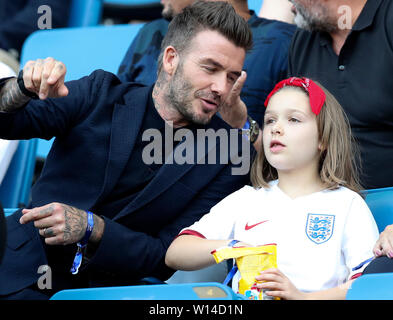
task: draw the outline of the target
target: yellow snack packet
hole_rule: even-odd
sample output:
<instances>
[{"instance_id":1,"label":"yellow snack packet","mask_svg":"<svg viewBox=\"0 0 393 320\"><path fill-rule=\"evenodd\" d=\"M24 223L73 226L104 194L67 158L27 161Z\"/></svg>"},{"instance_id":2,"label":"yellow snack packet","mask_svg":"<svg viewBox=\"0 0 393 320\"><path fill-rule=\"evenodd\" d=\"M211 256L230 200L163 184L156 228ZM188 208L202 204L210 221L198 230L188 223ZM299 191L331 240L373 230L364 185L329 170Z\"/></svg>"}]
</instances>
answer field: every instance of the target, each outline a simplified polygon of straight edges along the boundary
<instances>
[{"instance_id":1,"label":"yellow snack packet","mask_svg":"<svg viewBox=\"0 0 393 320\"><path fill-rule=\"evenodd\" d=\"M227 259L235 259L237 267L240 273L241 277L239 281L239 293L244 295L251 300L267 300L278 299L264 294L262 290L258 289L255 285L256 281L255 276L259 275L261 271L271 268L277 268L277 259L276 244L271 244L255 247L236 247L238 248L226 247L219 248L212 252L214 258L217 263L219 263Z\"/></svg>"}]
</instances>

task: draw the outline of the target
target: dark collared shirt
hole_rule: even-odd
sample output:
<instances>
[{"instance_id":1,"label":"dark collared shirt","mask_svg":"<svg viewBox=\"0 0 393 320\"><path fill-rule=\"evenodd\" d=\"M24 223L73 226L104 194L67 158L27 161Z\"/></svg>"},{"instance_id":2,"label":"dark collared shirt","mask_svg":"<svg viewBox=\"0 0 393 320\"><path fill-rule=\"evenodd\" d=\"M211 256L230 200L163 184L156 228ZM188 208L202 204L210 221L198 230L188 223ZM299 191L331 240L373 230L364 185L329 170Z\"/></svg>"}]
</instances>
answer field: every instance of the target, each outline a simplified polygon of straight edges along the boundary
<instances>
[{"instance_id":1,"label":"dark collared shirt","mask_svg":"<svg viewBox=\"0 0 393 320\"><path fill-rule=\"evenodd\" d=\"M363 186L367 189L393 186L393 0L368 0L338 56L334 52L332 46L332 40L329 34L300 30L295 33L290 51L289 66L289 76L305 76L318 81L332 93L343 107L348 117L355 137L360 147L363 171L361 178Z\"/></svg>"}]
</instances>

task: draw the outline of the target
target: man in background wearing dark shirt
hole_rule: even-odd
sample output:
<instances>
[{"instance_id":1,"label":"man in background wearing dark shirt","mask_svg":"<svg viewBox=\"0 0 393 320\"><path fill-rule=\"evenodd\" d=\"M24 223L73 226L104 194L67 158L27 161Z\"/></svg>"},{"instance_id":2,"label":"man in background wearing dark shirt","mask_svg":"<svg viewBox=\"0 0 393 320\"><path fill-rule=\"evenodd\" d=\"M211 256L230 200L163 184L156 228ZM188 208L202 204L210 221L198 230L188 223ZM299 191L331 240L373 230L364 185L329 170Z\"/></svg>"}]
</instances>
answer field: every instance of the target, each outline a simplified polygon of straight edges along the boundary
<instances>
[{"instance_id":1,"label":"man in background wearing dark shirt","mask_svg":"<svg viewBox=\"0 0 393 320\"><path fill-rule=\"evenodd\" d=\"M318 81L328 89L342 105L349 119L353 134L360 147L361 157L361 183L365 189L393 187L393 43L393 0L290 0L294 5L293 9L296 13L295 22L301 28L295 33L289 55L289 75L308 77ZM388 226L382 234L375 247L375 254L393 258L393 226ZM393 262L385 257L374 261L389 264L392 272Z\"/></svg>"},{"instance_id":2,"label":"man in background wearing dark shirt","mask_svg":"<svg viewBox=\"0 0 393 320\"><path fill-rule=\"evenodd\" d=\"M349 119L353 133L360 146L362 166L361 183L365 189L379 188L393 186L393 117L393 2L388 0L354 0L350 1L336 0L325 1L317 0L293 0L297 13L295 20L299 26L309 30L298 30L295 34L290 51L289 72L290 76L302 76L309 77L320 82L334 95L343 107Z\"/></svg>"}]
</instances>

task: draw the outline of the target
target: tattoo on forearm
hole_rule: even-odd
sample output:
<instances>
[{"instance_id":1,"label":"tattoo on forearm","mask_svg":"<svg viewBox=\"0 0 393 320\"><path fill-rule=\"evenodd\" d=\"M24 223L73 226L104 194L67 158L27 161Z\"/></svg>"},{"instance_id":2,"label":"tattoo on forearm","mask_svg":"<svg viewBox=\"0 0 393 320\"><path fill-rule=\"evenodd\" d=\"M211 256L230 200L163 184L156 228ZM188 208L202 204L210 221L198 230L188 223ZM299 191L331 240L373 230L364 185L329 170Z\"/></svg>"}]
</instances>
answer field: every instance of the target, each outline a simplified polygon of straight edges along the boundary
<instances>
[{"instance_id":1,"label":"tattoo on forearm","mask_svg":"<svg viewBox=\"0 0 393 320\"><path fill-rule=\"evenodd\" d=\"M13 78L6 82L2 89L0 91L0 112L13 112L22 107L31 99L26 96L20 91L16 78Z\"/></svg>"}]
</instances>

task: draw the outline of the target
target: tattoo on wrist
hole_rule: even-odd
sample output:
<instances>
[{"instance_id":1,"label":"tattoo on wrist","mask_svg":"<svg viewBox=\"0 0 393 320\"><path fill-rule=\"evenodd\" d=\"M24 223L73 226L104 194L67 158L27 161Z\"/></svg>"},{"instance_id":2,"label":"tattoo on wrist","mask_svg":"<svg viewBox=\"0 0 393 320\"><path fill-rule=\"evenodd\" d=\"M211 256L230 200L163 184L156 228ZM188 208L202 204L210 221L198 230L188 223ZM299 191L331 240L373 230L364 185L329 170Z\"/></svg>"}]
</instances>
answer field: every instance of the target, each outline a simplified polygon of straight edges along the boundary
<instances>
[{"instance_id":1,"label":"tattoo on wrist","mask_svg":"<svg viewBox=\"0 0 393 320\"><path fill-rule=\"evenodd\" d=\"M5 83L3 87L0 91L0 112L11 113L24 106L30 99L30 98L24 95L21 91L17 83L17 78L12 78Z\"/></svg>"}]
</instances>

